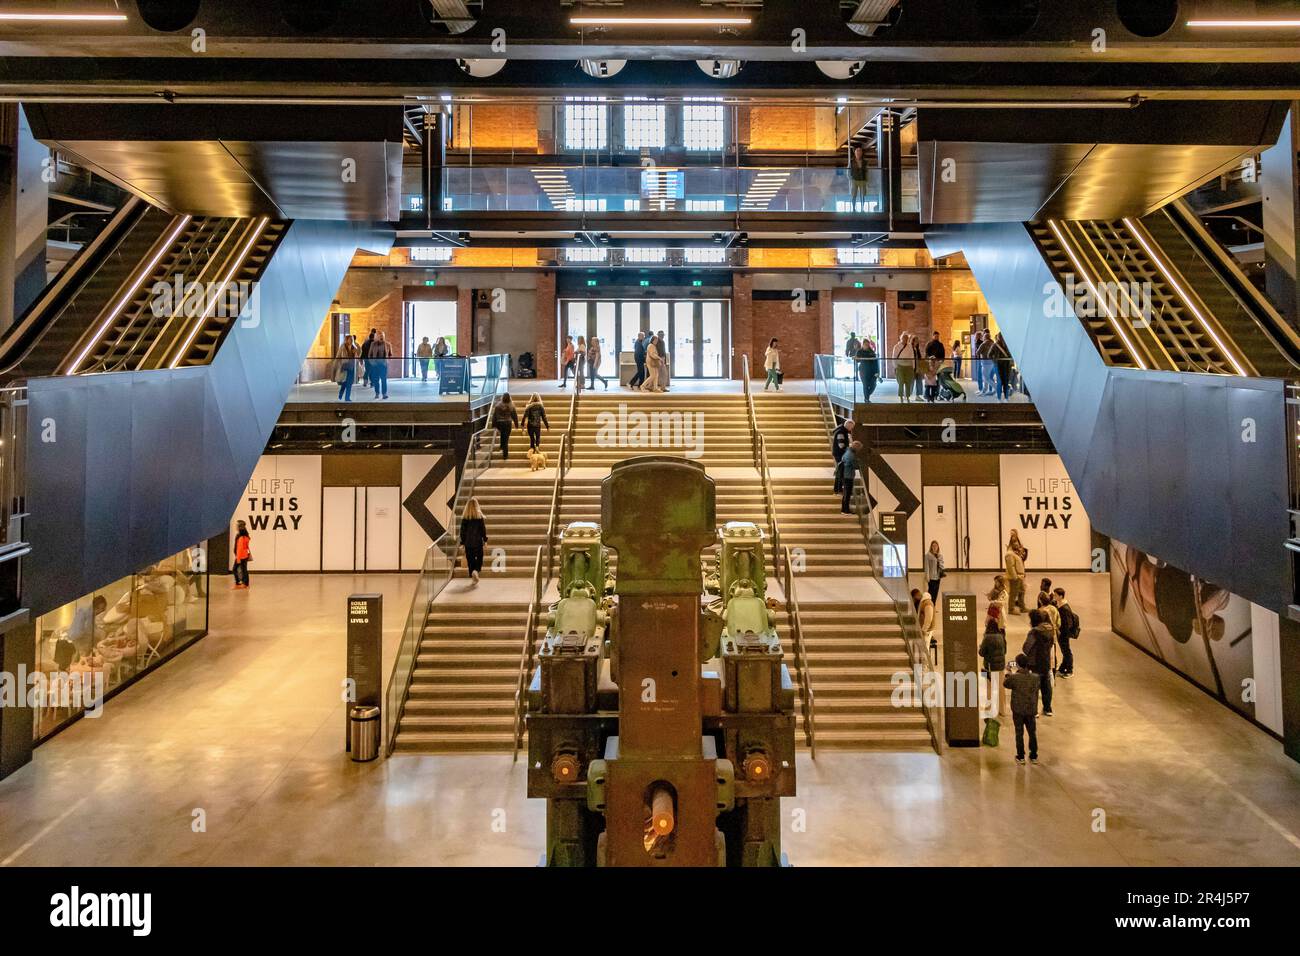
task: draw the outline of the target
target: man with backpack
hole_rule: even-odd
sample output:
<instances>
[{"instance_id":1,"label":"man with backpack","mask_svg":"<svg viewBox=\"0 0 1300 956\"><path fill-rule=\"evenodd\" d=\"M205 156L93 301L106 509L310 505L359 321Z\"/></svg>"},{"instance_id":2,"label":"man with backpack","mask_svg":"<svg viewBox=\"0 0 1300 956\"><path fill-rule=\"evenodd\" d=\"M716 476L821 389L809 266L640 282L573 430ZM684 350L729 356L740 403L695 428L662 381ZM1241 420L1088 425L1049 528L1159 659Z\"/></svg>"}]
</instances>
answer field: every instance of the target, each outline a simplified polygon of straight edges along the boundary
<instances>
[{"instance_id":1,"label":"man with backpack","mask_svg":"<svg viewBox=\"0 0 1300 956\"><path fill-rule=\"evenodd\" d=\"M1070 606L1063 588L1058 587L1053 590L1053 599L1060 618L1060 624L1057 638L1061 653L1061 658L1057 673L1058 677L1069 678L1073 673L1073 656L1070 642L1079 636L1081 627L1080 619Z\"/></svg>"},{"instance_id":2,"label":"man with backpack","mask_svg":"<svg viewBox=\"0 0 1300 956\"><path fill-rule=\"evenodd\" d=\"M1030 670L1039 677L1043 703L1043 717L1053 716L1052 706L1052 653L1054 641L1045 613L1040 609L1036 608L1030 612L1029 618L1031 629L1022 647L1022 652L1028 660Z\"/></svg>"},{"instance_id":3,"label":"man with backpack","mask_svg":"<svg viewBox=\"0 0 1300 956\"><path fill-rule=\"evenodd\" d=\"M836 466L834 492L838 494L842 493L842 477L838 466L853 439L852 435L855 425L852 419L848 419L838 426L832 434L831 449Z\"/></svg>"},{"instance_id":4,"label":"man with backpack","mask_svg":"<svg viewBox=\"0 0 1300 956\"><path fill-rule=\"evenodd\" d=\"M1025 734L1027 730L1029 742L1029 760L1037 764L1038 756L1036 721L1040 684L1037 676L1029 670L1030 659L1023 653L1016 657L1017 670L1006 678L1006 686L1011 690L1011 709L1017 749L1016 761L1022 765L1025 761Z\"/></svg>"}]
</instances>

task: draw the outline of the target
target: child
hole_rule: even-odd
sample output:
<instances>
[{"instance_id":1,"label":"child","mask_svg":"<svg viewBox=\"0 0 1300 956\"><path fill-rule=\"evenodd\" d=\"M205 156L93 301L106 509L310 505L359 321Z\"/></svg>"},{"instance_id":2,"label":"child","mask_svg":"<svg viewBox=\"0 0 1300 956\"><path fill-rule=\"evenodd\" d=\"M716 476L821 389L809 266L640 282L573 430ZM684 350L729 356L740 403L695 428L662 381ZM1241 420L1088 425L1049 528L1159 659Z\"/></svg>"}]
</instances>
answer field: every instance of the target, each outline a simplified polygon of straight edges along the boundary
<instances>
[{"instance_id":1,"label":"child","mask_svg":"<svg viewBox=\"0 0 1300 956\"><path fill-rule=\"evenodd\" d=\"M1029 658L1023 653L1016 657L1016 671L1006 677L1005 682L1011 693L1011 708L1017 748L1016 762L1021 764L1025 763L1025 730L1028 732L1030 761L1037 764L1038 748L1036 730L1036 720L1040 682L1039 676L1029 670Z\"/></svg>"}]
</instances>

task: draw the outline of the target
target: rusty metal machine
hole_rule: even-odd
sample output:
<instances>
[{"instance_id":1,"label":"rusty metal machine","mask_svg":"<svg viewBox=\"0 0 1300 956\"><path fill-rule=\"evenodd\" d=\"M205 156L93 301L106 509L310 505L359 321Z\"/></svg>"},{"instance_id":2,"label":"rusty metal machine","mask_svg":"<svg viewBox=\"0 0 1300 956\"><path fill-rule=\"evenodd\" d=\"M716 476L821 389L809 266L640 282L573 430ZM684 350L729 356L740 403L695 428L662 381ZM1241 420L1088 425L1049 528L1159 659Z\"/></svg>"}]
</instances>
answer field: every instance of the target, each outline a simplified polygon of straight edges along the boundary
<instances>
[{"instance_id":1,"label":"rusty metal machine","mask_svg":"<svg viewBox=\"0 0 1300 956\"><path fill-rule=\"evenodd\" d=\"M784 863L780 848L780 797L795 794L793 688L767 601L762 531L750 523L732 523L716 529L714 484L699 464L681 458L648 456L617 463L602 485L602 526L569 527L562 540L560 592L528 691L528 796L548 800L546 866L772 866ZM591 585L603 573L605 544L618 553L612 605L605 609ZM719 542L717 599L706 594L701 552Z\"/></svg>"}]
</instances>

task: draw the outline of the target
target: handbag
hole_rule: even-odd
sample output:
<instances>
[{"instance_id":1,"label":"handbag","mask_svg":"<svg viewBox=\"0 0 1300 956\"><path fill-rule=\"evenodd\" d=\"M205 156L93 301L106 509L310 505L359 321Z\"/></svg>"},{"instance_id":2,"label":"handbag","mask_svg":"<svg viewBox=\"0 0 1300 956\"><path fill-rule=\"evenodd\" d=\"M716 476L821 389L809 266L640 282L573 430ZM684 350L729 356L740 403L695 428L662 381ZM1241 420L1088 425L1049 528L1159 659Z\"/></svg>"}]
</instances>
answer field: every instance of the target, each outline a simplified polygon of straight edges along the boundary
<instances>
[{"instance_id":1,"label":"handbag","mask_svg":"<svg viewBox=\"0 0 1300 956\"><path fill-rule=\"evenodd\" d=\"M784 376L784 372L778 369L776 372L776 381L778 385L783 384Z\"/></svg>"},{"instance_id":2,"label":"handbag","mask_svg":"<svg viewBox=\"0 0 1300 956\"><path fill-rule=\"evenodd\" d=\"M995 718L986 718L982 739L983 746L995 747L999 746L1000 722Z\"/></svg>"}]
</instances>

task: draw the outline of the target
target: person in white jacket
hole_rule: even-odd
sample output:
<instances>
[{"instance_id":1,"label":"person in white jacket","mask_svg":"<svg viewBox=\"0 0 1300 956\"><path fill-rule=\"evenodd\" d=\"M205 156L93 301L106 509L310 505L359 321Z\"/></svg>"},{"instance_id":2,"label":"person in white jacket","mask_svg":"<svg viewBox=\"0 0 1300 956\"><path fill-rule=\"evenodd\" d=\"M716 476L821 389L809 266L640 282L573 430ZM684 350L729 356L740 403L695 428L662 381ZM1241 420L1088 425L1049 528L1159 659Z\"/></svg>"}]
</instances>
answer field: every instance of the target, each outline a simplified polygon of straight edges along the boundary
<instances>
[{"instance_id":1,"label":"person in white jacket","mask_svg":"<svg viewBox=\"0 0 1300 956\"><path fill-rule=\"evenodd\" d=\"M767 375L764 391L768 391L774 384L777 391L781 389L780 379L781 361L777 338L772 338L766 351L764 366Z\"/></svg>"}]
</instances>

